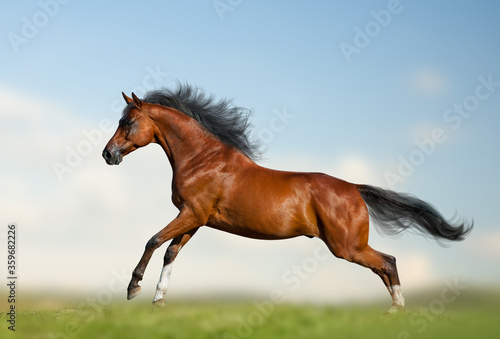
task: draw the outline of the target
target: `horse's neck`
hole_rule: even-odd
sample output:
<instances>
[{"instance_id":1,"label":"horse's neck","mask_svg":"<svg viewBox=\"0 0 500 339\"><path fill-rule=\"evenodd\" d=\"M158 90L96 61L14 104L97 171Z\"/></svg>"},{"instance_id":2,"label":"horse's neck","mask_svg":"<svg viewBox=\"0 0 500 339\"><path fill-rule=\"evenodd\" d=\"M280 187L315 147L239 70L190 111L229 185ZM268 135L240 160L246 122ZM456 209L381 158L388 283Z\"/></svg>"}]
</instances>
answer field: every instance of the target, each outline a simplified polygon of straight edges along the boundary
<instances>
[{"instance_id":1,"label":"horse's neck","mask_svg":"<svg viewBox=\"0 0 500 339\"><path fill-rule=\"evenodd\" d=\"M157 138L157 143L159 143L167 155L174 171L179 170L184 166L191 166L188 164L194 161L199 162L209 154L217 151L225 147L217 138L204 130L196 121L182 113L167 108L166 111L157 114L154 118L160 134Z\"/></svg>"}]
</instances>

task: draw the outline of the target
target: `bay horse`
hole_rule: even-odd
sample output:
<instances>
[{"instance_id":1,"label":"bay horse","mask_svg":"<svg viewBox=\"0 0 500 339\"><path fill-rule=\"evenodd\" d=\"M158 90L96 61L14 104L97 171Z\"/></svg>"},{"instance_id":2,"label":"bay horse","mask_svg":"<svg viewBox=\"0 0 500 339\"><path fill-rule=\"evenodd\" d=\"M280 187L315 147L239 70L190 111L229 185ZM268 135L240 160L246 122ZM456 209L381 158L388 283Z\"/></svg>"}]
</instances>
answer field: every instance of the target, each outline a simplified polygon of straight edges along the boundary
<instances>
[{"instance_id":1,"label":"bay horse","mask_svg":"<svg viewBox=\"0 0 500 339\"><path fill-rule=\"evenodd\" d=\"M372 186L355 184L324 174L277 171L259 166L254 160L258 154L258 145L249 138L248 110L233 106L230 100L216 100L198 88L185 84L174 90L165 89L148 92L142 100L132 93L132 98L122 93L126 105L116 131L101 153L108 165L118 165L126 155L151 143L158 143L165 152L173 169L172 190L172 202L179 210L178 216L150 239L138 264L134 270L127 291L127 298L132 299L141 292L139 282L154 251L168 240L172 240L165 253L163 267L153 301L155 305L162 306L170 277L173 263L180 250L195 234L200 227L205 226L249 238L273 240L301 236L321 238L334 256L369 268L381 278L392 298L391 313L403 309L405 303L394 257L375 250L368 245L369 217L387 234L396 234L411 227L436 239L461 240L472 230L473 222L449 222L431 205L413 196Z\"/></svg>"}]
</instances>

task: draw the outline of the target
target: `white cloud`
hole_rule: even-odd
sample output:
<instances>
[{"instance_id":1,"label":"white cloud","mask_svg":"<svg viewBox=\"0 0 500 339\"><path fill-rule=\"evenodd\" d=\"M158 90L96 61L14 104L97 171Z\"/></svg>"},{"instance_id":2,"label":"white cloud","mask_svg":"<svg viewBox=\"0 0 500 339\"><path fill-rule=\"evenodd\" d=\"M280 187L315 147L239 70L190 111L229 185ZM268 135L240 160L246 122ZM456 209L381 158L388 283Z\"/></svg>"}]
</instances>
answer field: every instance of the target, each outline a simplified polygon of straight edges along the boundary
<instances>
[{"instance_id":1,"label":"white cloud","mask_svg":"<svg viewBox=\"0 0 500 339\"><path fill-rule=\"evenodd\" d=\"M416 290L431 286L436 283L435 273L432 266L432 260L426 253L420 252L411 252L406 254L402 255L397 258L399 264L398 269L399 274L403 283L403 287L407 290Z\"/></svg>"},{"instance_id":2,"label":"white cloud","mask_svg":"<svg viewBox=\"0 0 500 339\"><path fill-rule=\"evenodd\" d=\"M0 102L1 106L0 115L3 120L10 117L18 119L34 121L34 123L42 120L42 107L47 108L49 105L40 101L33 97L28 98L19 93L6 88L0 88Z\"/></svg>"},{"instance_id":3,"label":"white cloud","mask_svg":"<svg viewBox=\"0 0 500 339\"><path fill-rule=\"evenodd\" d=\"M374 185L381 184L380 179L376 175L376 171L373 165L365 158L359 155L352 154L340 158L334 169L335 176L354 183L364 183Z\"/></svg>"},{"instance_id":4,"label":"white cloud","mask_svg":"<svg viewBox=\"0 0 500 339\"><path fill-rule=\"evenodd\" d=\"M474 234L474 231L468 239L467 246L472 255L478 257L495 258L497 261L500 257L500 231L490 231L490 232L478 234Z\"/></svg>"},{"instance_id":5,"label":"white cloud","mask_svg":"<svg viewBox=\"0 0 500 339\"><path fill-rule=\"evenodd\" d=\"M434 69L425 67L427 68L418 68L411 76L411 85L414 90L419 94L427 96L432 96L442 94L448 87L448 81L445 76L438 71Z\"/></svg>"}]
</instances>

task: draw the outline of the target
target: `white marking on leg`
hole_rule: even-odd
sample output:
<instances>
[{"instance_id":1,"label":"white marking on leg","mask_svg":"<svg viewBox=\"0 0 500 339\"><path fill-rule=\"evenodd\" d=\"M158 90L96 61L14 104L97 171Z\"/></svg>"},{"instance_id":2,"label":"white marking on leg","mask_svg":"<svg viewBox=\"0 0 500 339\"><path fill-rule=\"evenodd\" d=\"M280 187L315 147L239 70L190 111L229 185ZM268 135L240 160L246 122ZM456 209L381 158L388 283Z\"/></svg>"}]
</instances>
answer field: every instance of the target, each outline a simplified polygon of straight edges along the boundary
<instances>
[{"instance_id":1,"label":"white marking on leg","mask_svg":"<svg viewBox=\"0 0 500 339\"><path fill-rule=\"evenodd\" d=\"M400 285L392 285L391 288L392 288L392 292L393 306L399 307L403 308L405 305L405 299Z\"/></svg>"},{"instance_id":2,"label":"white marking on leg","mask_svg":"<svg viewBox=\"0 0 500 339\"><path fill-rule=\"evenodd\" d=\"M163 299L165 294L166 294L171 273L173 264L173 262L163 267L157 287L155 296L153 300L153 303L161 299Z\"/></svg>"},{"instance_id":3,"label":"white marking on leg","mask_svg":"<svg viewBox=\"0 0 500 339\"><path fill-rule=\"evenodd\" d=\"M158 282L155 296L153 300L153 303L163 299L167 291L171 273L175 257L180 250L181 250L182 246L179 246L175 255L172 261L168 264L164 266L161 272L159 282Z\"/></svg>"}]
</instances>

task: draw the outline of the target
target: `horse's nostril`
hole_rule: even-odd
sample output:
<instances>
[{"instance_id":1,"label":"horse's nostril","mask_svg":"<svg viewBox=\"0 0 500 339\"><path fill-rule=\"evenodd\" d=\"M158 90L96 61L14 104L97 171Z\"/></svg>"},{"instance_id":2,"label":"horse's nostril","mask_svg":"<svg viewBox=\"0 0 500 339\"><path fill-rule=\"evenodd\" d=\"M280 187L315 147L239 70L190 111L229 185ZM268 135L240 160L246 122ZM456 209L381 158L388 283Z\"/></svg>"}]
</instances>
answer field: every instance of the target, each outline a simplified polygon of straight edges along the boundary
<instances>
[{"instance_id":1,"label":"horse's nostril","mask_svg":"<svg viewBox=\"0 0 500 339\"><path fill-rule=\"evenodd\" d=\"M110 152L106 150L105 151L104 149L103 154L104 159L108 160L112 158L112 156L111 152Z\"/></svg>"}]
</instances>

